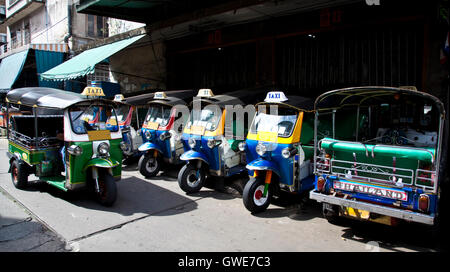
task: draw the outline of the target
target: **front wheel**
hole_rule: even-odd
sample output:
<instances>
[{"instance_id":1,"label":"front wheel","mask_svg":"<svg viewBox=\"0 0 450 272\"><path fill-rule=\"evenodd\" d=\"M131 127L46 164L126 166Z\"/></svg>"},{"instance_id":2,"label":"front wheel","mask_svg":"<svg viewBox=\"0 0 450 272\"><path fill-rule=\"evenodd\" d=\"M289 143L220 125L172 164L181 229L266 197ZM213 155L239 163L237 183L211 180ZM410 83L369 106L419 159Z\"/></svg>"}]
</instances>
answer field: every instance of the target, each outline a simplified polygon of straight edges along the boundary
<instances>
[{"instance_id":1,"label":"front wheel","mask_svg":"<svg viewBox=\"0 0 450 272\"><path fill-rule=\"evenodd\" d=\"M99 169L98 180L99 190L96 194L96 200L101 204L105 206L112 206L114 203L117 197L117 187L114 179L112 175L105 169Z\"/></svg>"},{"instance_id":2,"label":"front wheel","mask_svg":"<svg viewBox=\"0 0 450 272\"><path fill-rule=\"evenodd\" d=\"M250 178L250 179L245 186L243 192L243 202L245 207L252 213L257 213L265 211L269 207L273 192L270 185L265 198L263 195L265 186L265 182L263 178L258 177L256 178Z\"/></svg>"},{"instance_id":3,"label":"front wheel","mask_svg":"<svg viewBox=\"0 0 450 272\"><path fill-rule=\"evenodd\" d=\"M139 171L143 176L147 178L156 176L159 172L161 168L161 160L159 156L154 157L154 156L147 154L143 154L139 160L138 167Z\"/></svg>"},{"instance_id":4,"label":"front wheel","mask_svg":"<svg viewBox=\"0 0 450 272\"><path fill-rule=\"evenodd\" d=\"M189 193L195 193L199 191L203 186L203 184L205 180L205 174L203 169L202 168L198 168L193 164L189 163L185 165L184 165L180 171L178 175L178 182L180 187L184 192Z\"/></svg>"}]
</instances>

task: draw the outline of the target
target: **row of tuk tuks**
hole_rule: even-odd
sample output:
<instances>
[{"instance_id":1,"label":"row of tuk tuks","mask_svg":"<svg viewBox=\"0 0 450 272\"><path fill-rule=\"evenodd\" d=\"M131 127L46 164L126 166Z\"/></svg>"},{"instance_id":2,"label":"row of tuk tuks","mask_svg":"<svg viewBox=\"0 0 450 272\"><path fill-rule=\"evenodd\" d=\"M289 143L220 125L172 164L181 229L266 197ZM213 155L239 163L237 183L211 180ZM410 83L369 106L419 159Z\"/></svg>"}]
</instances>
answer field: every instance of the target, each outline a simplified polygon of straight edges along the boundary
<instances>
[{"instance_id":1,"label":"row of tuk tuks","mask_svg":"<svg viewBox=\"0 0 450 272\"><path fill-rule=\"evenodd\" d=\"M433 96L410 87L383 87L372 86L340 89L321 94L316 99L287 95L283 92L251 89L216 95L209 89L157 92L146 96L126 98L119 96L111 100L47 88L24 88L12 90L6 96L10 168L12 180L17 189L27 187L29 174L65 191L87 188L102 205L113 205L117 195L116 181L120 180L123 161L139 157L138 170L145 177L155 176L170 164L184 164L178 174L178 184L185 193L196 193L203 187L208 176L220 177L212 180L248 173L248 179L243 190L243 205L252 213L265 212L274 196L280 196L281 191L302 195L322 203L324 217L331 222L346 217L392 225L402 220L436 226L438 221L441 186L444 182L448 131L444 129L446 115L442 101ZM92 94L100 90L90 89Z\"/></svg>"}]
</instances>

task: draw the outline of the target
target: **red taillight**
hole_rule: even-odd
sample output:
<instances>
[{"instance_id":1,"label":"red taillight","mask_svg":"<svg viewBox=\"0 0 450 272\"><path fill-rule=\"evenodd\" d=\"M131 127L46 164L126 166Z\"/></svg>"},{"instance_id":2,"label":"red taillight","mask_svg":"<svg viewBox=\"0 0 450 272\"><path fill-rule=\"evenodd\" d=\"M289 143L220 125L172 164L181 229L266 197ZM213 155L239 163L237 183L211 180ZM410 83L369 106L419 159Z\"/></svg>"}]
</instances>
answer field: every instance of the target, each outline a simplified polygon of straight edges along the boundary
<instances>
[{"instance_id":1,"label":"red taillight","mask_svg":"<svg viewBox=\"0 0 450 272\"><path fill-rule=\"evenodd\" d=\"M317 190L321 192L322 191L324 190L325 184L325 179L322 177L318 177L317 182Z\"/></svg>"},{"instance_id":2,"label":"red taillight","mask_svg":"<svg viewBox=\"0 0 450 272\"><path fill-rule=\"evenodd\" d=\"M419 208L419 210L424 211L422 212L427 212L429 208L429 196L425 194L421 194L419 198L418 204Z\"/></svg>"}]
</instances>

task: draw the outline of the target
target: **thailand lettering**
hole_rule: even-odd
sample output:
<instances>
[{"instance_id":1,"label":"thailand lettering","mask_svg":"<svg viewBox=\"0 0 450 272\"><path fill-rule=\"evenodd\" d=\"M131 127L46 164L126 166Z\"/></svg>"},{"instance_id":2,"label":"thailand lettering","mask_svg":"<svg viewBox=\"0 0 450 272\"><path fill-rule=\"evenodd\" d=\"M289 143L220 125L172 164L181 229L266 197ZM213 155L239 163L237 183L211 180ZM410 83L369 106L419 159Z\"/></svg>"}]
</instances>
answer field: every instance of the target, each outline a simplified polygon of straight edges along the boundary
<instances>
[{"instance_id":1,"label":"thailand lettering","mask_svg":"<svg viewBox=\"0 0 450 272\"><path fill-rule=\"evenodd\" d=\"M407 195L405 192L376 187L362 185L360 184L351 183L347 182L335 181L332 188L348 191L367 194L398 200L405 201L407 200Z\"/></svg>"}]
</instances>

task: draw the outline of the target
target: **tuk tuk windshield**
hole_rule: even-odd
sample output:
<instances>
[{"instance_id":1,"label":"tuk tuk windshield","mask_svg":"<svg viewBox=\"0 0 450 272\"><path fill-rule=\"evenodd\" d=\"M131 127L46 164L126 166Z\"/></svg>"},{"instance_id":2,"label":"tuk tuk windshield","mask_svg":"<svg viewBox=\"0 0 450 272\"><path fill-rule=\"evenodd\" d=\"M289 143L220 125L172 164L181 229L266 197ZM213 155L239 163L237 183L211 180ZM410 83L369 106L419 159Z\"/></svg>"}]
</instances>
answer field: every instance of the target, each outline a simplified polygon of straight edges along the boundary
<instances>
[{"instance_id":1,"label":"tuk tuk windshield","mask_svg":"<svg viewBox=\"0 0 450 272\"><path fill-rule=\"evenodd\" d=\"M117 117L119 122L120 122L124 121L127 117L131 107L127 105L120 105L116 110Z\"/></svg>"},{"instance_id":2,"label":"tuk tuk windshield","mask_svg":"<svg viewBox=\"0 0 450 272\"><path fill-rule=\"evenodd\" d=\"M89 131L100 130L109 130L113 132L117 132L119 128L116 120L116 112L112 106L106 105L92 105L88 106L79 106L71 108L69 111L70 120L73 131L78 134L85 134Z\"/></svg>"},{"instance_id":3,"label":"tuk tuk windshield","mask_svg":"<svg viewBox=\"0 0 450 272\"><path fill-rule=\"evenodd\" d=\"M190 116L189 123L188 121L187 127L189 128L192 126L204 127L205 129L209 131L213 131L217 129L219 121L220 121L221 115L210 109L203 109L200 111L196 110L198 111L193 110Z\"/></svg>"},{"instance_id":4,"label":"tuk tuk windshield","mask_svg":"<svg viewBox=\"0 0 450 272\"><path fill-rule=\"evenodd\" d=\"M259 132L266 132L277 133L279 137L290 137L294 129L297 120L298 114L282 115L277 115L269 114L261 112L258 112L254 119L253 123L250 130L251 133L255 134Z\"/></svg>"},{"instance_id":5,"label":"tuk tuk windshield","mask_svg":"<svg viewBox=\"0 0 450 272\"><path fill-rule=\"evenodd\" d=\"M168 123L170 119L171 111L171 107L164 106L160 106L160 105L156 106L154 105L149 107L144 123L146 124L150 122L155 123L157 123L162 126L167 126Z\"/></svg>"}]
</instances>

